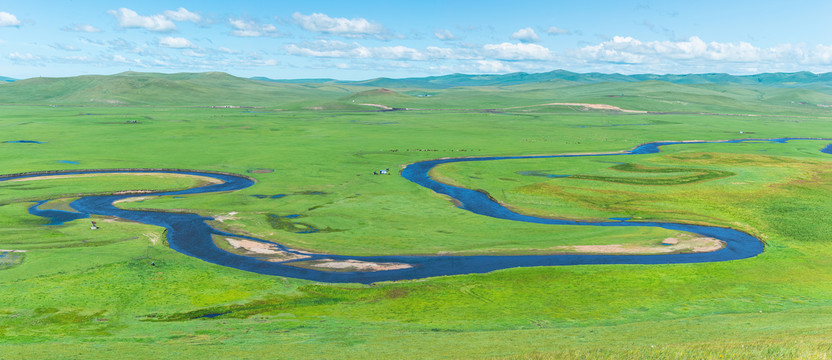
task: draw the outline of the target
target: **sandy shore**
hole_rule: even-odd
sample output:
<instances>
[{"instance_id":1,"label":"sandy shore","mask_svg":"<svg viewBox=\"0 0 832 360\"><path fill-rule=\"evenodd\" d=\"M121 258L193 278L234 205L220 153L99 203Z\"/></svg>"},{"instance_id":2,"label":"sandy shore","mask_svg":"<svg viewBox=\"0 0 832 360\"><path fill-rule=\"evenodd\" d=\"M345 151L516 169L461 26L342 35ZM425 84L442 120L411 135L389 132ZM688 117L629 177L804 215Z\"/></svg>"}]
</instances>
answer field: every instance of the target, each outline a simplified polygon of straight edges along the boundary
<instances>
[{"instance_id":1,"label":"sandy shore","mask_svg":"<svg viewBox=\"0 0 832 360\"><path fill-rule=\"evenodd\" d=\"M624 254L658 254L684 252L687 253L699 253L716 251L725 247L725 243L717 239L707 237L683 238L670 237L663 240L661 244L657 245L640 246L615 244L609 245L591 245L559 246L550 248L550 250L556 250L583 253Z\"/></svg>"},{"instance_id":2,"label":"sandy shore","mask_svg":"<svg viewBox=\"0 0 832 360\"><path fill-rule=\"evenodd\" d=\"M601 110L615 111L627 113L648 113L647 111L629 110L620 108L616 106L605 104L576 103L548 103L544 104L525 106L510 107L504 109L512 109L533 107L550 106L578 106L582 107L586 109Z\"/></svg>"},{"instance_id":3,"label":"sandy shore","mask_svg":"<svg viewBox=\"0 0 832 360\"><path fill-rule=\"evenodd\" d=\"M122 175L143 176L170 177L187 177L196 178L211 184L216 184L223 183L223 181L218 179L207 177L194 175L167 173L143 173L129 172L125 173L115 172L110 173L89 173L83 174L61 175L49 175L45 176L29 177L7 180L9 182L44 180L54 179L75 178L95 177L102 176Z\"/></svg>"},{"instance_id":4,"label":"sandy shore","mask_svg":"<svg viewBox=\"0 0 832 360\"><path fill-rule=\"evenodd\" d=\"M382 271L404 269L413 267L411 265L402 263L383 263L367 262L355 260L338 260L324 259L309 265L313 267L342 270L363 271Z\"/></svg>"},{"instance_id":5,"label":"sandy shore","mask_svg":"<svg viewBox=\"0 0 832 360\"><path fill-rule=\"evenodd\" d=\"M226 237L225 239L230 245L236 249L242 249L253 254L271 256L265 261L274 262L281 262L285 261L309 258L309 256L287 252L279 249L276 245L244 239L237 239Z\"/></svg>"},{"instance_id":6,"label":"sandy shore","mask_svg":"<svg viewBox=\"0 0 832 360\"><path fill-rule=\"evenodd\" d=\"M394 108L384 105L380 104L364 103L360 103L362 104L357 104L359 105L376 107L383 110L391 110Z\"/></svg>"}]
</instances>

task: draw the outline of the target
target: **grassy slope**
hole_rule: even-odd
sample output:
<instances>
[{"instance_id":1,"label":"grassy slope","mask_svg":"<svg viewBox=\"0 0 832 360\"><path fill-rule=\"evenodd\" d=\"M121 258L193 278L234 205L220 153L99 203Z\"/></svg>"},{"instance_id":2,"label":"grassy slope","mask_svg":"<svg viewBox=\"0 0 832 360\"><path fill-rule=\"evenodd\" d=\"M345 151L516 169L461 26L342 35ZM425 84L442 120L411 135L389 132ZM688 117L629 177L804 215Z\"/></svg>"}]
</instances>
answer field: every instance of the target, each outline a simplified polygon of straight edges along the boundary
<instances>
[{"instance_id":1,"label":"grassy slope","mask_svg":"<svg viewBox=\"0 0 832 360\"><path fill-rule=\"evenodd\" d=\"M660 112L705 112L741 114L785 114L814 116L827 113L816 105L832 105L832 96L822 82L812 83L811 88L781 88L771 79L761 82L767 85L698 83L680 84L654 80L635 82L608 82L614 78L586 75L540 82L542 76L517 76L490 82L488 86L463 86L469 83L460 77L457 86L434 89L426 85L422 87L382 82L374 85L381 87L389 84L393 92L368 91L366 86L331 83L280 83L239 78L223 73L201 73L161 74L128 72L109 76L82 76L70 78L35 78L0 84L0 104L139 105L206 106L264 106L273 108L353 111L368 110L356 103L375 103L397 108L438 109L499 109L559 102L604 103L627 109ZM509 110L515 112L541 111L540 107ZM415 95L431 94L428 98ZM425 77L424 82L435 81Z\"/></svg>"},{"instance_id":2,"label":"grassy slope","mask_svg":"<svg viewBox=\"0 0 832 360\"><path fill-rule=\"evenodd\" d=\"M105 76L92 75L67 78L33 78L0 85L0 103L19 104L128 105L166 105L181 106L185 105L220 106L230 105L243 106L293 107L310 99L322 99L342 97L348 93L342 86L279 84L239 78L223 73L202 73L162 74L125 72L117 75Z\"/></svg>"},{"instance_id":3,"label":"grassy slope","mask_svg":"<svg viewBox=\"0 0 832 360\"><path fill-rule=\"evenodd\" d=\"M70 358L85 355L137 357L171 356L236 358L274 354L289 358L327 357L358 358L374 357L453 358L524 356L546 358L583 357L816 357L828 351L829 320L832 246L826 242L830 227L822 221L828 213L829 180L823 171L801 181L792 168L765 171L739 163L715 166L754 180L753 174L767 175L747 189L778 187L737 201L739 206L712 211L707 200L726 196L717 180L684 186L706 185L702 200L691 199L688 214L712 215L723 222L745 224L765 235L769 246L758 258L727 263L647 266L589 266L513 269L481 275L457 276L371 286L331 285L256 275L208 264L179 254L148 241L161 230L139 224L113 223L92 234L80 221L60 227L43 227L25 213L26 202L0 206L4 221L16 224L0 236L0 250L27 237L67 244L97 237L87 246L31 250L22 264L0 272L0 358ZM631 239L647 235L631 229L556 228L490 220L456 209L451 203L396 176L373 176L371 171L443 156L500 155L622 150L647 141L749 137L832 136L822 110L788 106L779 110L813 117L756 117L642 114L614 115L554 108L511 114L436 112L357 113L304 111L247 113L242 110L152 107L54 108L6 106L0 124L1 140L43 140L44 144L0 144L4 172L81 168L136 167L183 167L244 173L248 170L270 168L274 173L256 174L257 186L235 193L149 200L135 206L193 209L209 216L237 210L239 218L223 224L300 248L355 254L524 249L567 243L591 243L597 237ZM714 165L695 156L701 153L762 153L808 162L829 162L817 150L819 143L682 150L636 160L644 165L710 167ZM531 105L562 90L538 85L529 90L461 88L446 92L435 104L451 104L458 95L458 107L484 108L525 96ZM712 90L654 84L638 90L641 95L622 107L670 104L684 91L702 107L752 109L752 105L722 101ZM344 230L335 233L297 234L271 229L266 218L269 213L305 215L304 223ZM514 174L514 170L552 170L549 164L529 163L459 171L498 175L482 188L518 183L498 178L538 182L543 179ZM236 310L224 318L150 323L142 320L226 310ZM621 176L604 163L573 161L584 173ZM590 89L563 99L592 99L612 89ZM752 89L732 88L735 98L753 102ZM652 189L656 196L671 196L676 190ZM607 184L610 191L624 191L627 184ZM289 194L277 200L250 196ZM77 166L57 160L80 161Z\"/></svg>"}]
</instances>

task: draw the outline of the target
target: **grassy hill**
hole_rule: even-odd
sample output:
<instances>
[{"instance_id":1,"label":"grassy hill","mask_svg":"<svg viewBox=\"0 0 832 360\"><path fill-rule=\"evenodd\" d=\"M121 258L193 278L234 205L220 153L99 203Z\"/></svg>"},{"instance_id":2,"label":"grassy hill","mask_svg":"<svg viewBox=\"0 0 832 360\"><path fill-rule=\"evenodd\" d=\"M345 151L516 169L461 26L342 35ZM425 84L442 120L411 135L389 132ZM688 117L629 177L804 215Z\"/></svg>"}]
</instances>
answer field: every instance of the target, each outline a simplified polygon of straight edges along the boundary
<instances>
[{"instance_id":1,"label":"grassy hill","mask_svg":"<svg viewBox=\"0 0 832 360\"><path fill-rule=\"evenodd\" d=\"M740 229L766 241L765 252L751 259L715 263L533 267L367 285L322 283L250 273L209 263L177 252L166 245L164 228L99 216L54 227L28 212L34 201L52 199L40 209L66 209L79 194L180 188L201 182L197 179L125 175L0 182L0 250L0 282L0 359L149 358L260 358L273 353L282 358L511 359L696 359L829 358L832 323L832 251L829 215L832 210L832 155L819 152L831 141L758 142L673 145L655 154L464 162L437 167L434 178L481 190L522 213L581 220L620 218L698 223ZM413 79L410 85L390 86L396 79L374 79L361 86L324 79L302 83L261 81L222 74L121 74L0 83L0 166L4 174L33 171L121 168L180 168L240 173L257 179L253 187L233 192L154 197L119 203L119 207L191 212L210 218L218 229L317 253L355 255L460 254L547 254L575 246L656 246L680 233L666 229L560 226L515 222L476 215L396 174L402 166L423 160L452 157L615 152L653 141L670 140L799 137L832 137L830 109L818 106L832 103L821 74L765 74L732 83L715 74L637 79L630 75L561 73L561 79L546 79L546 74L466 75ZM551 103L607 104L651 113L624 113ZM300 111L211 109L210 105L262 106ZM362 103L430 110L383 112ZM373 176L374 170L391 168L392 176ZM548 178L539 174L564 174L572 178ZM213 245L234 246L217 236ZM297 231L305 225L326 231ZM89 221L101 226L92 232Z\"/></svg>"},{"instance_id":2,"label":"grassy hill","mask_svg":"<svg viewBox=\"0 0 832 360\"><path fill-rule=\"evenodd\" d=\"M666 75L579 74L563 71L538 74L517 73L502 75L455 75L409 79L390 79L384 78L355 82L343 82L327 79L270 81L241 78L220 72L168 74L127 72L108 76L97 75L62 78L35 78L0 84L0 104L78 105L252 106L297 110L364 111L373 109L358 104L378 104L393 108L528 111L527 107L537 107L552 103L592 103L613 105L625 109L658 112L698 113L703 112L765 114L795 113L808 115L827 114L830 110L822 106L832 104L832 89L827 85L832 75L806 73L733 76L724 74ZM561 107L549 107L549 111L572 111Z\"/></svg>"},{"instance_id":3,"label":"grassy hill","mask_svg":"<svg viewBox=\"0 0 832 360\"><path fill-rule=\"evenodd\" d=\"M108 76L96 75L61 78L33 78L0 85L0 103L11 104L61 104L114 105L224 105L251 106L287 106L313 98L322 98L343 96L345 91L330 85L314 86L306 84L279 84L236 77L220 72L166 74L126 72Z\"/></svg>"}]
</instances>

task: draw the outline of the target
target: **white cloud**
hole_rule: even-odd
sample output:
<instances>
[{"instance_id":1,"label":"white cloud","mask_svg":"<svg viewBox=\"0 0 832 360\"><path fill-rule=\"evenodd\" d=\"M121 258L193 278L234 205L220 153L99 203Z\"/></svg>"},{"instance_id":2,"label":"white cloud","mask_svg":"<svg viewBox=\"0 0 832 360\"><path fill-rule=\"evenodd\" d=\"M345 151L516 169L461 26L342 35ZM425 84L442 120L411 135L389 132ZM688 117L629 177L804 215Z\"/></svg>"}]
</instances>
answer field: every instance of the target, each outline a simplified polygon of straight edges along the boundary
<instances>
[{"instance_id":1,"label":"white cloud","mask_svg":"<svg viewBox=\"0 0 832 360\"><path fill-rule=\"evenodd\" d=\"M516 71L512 67L500 61L492 60L477 60L476 63L476 70L481 73L507 73Z\"/></svg>"},{"instance_id":2,"label":"white cloud","mask_svg":"<svg viewBox=\"0 0 832 360\"><path fill-rule=\"evenodd\" d=\"M398 60L425 60L429 57L415 49L403 46L376 47L370 48L355 43L349 44L340 41L328 40L319 40L314 42L309 42L301 44L290 44L285 47L286 51L291 55L318 57L341 58L368 58Z\"/></svg>"},{"instance_id":3,"label":"white cloud","mask_svg":"<svg viewBox=\"0 0 832 360\"><path fill-rule=\"evenodd\" d=\"M278 61L274 59L265 59L263 60L254 61L252 65L261 66L274 66L278 65Z\"/></svg>"},{"instance_id":4,"label":"white cloud","mask_svg":"<svg viewBox=\"0 0 832 360\"><path fill-rule=\"evenodd\" d=\"M181 6L177 11L168 10L164 12L164 16L171 20L183 22L183 21L194 22L198 22L201 20L201 16L195 13L191 12Z\"/></svg>"},{"instance_id":5,"label":"white cloud","mask_svg":"<svg viewBox=\"0 0 832 360\"><path fill-rule=\"evenodd\" d=\"M220 47L216 49L216 51L227 54L238 54L242 53L240 51L234 50L224 47Z\"/></svg>"},{"instance_id":6,"label":"white cloud","mask_svg":"<svg viewBox=\"0 0 832 360\"><path fill-rule=\"evenodd\" d=\"M382 25L360 18L349 19L345 18L333 18L321 13L314 13L310 15L305 15L297 12L291 17L303 28L310 31L343 36L348 37L361 37L374 36L378 38L386 38L385 34L387 31Z\"/></svg>"},{"instance_id":7,"label":"white cloud","mask_svg":"<svg viewBox=\"0 0 832 360\"><path fill-rule=\"evenodd\" d=\"M117 38L107 42L108 49L115 51L128 51L137 48L136 44L132 42L122 38Z\"/></svg>"},{"instance_id":8,"label":"white cloud","mask_svg":"<svg viewBox=\"0 0 832 360\"><path fill-rule=\"evenodd\" d=\"M516 43L502 43L500 44L487 44L483 46L484 54L485 55L490 58L502 60L550 60L553 56L552 52L547 48L536 44Z\"/></svg>"},{"instance_id":9,"label":"white cloud","mask_svg":"<svg viewBox=\"0 0 832 360\"><path fill-rule=\"evenodd\" d=\"M832 46L818 44L805 58L804 62L808 63L817 64L822 64L827 65L832 64Z\"/></svg>"},{"instance_id":10,"label":"white cloud","mask_svg":"<svg viewBox=\"0 0 832 360\"><path fill-rule=\"evenodd\" d=\"M185 38L179 37L164 37L159 40L159 45L163 47L174 48L179 49L194 48L196 47L192 42Z\"/></svg>"},{"instance_id":11,"label":"white cloud","mask_svg":"<svg viewBox=\"0 0 832 360\"><path fill-rule=\"evenodd\" d=\"M84 37L80 37L79 40L87 44L99 46L106 46L106 44L105 42L100 40L96 40Z\"/></svg>"},{"instance_id":12,"label":"white cloud","mask_svg":"<svg viewBox=\"0 0 832 360\"><path fill-rule=\"evenodd\" d=\"M208 54L201 53L188 49L182 51L182 55L193 57L206 57L207 55Z\"/></svg>"},{"instance_id":13,"label":"white cloud","mask_svg":"<svg viewBox=\"0 0 832 360\"><path fill-rule=\"evenodd\" d=\"M147 30L159 32L167 32L176 30L176 25L168 18L164 15L160 14L149 16L141 16L131 9L125 8L121 8L117 10L109 10L108 13L114 16L118 22L120 27L125 28L143 28Z\"/></svg>"},{"instance_id":14,"label":"white cloud","mask_svg":"<svg viewBox=\"0 0 832 360\"><path fill-rule=\"evenodd\" d=\"M519 41L525 43L533 43L541 41L538 36L532 28L528 27L519 30L511 35L511 38Z\"/></svg>"},{"instance_id":15,"label":"white cloud","mask_svg":"<svg viewBox=\"0 0 832 360\"><path fill-rule=\"evenodd\" d=\"M444 41L456 40L458 39L455 35L450 32L452 31L445 29L441 30L438 30L434 32L434 36L438 39Z\"/></svg>"},{"instance_id":16,"label":"white cloud","mask_svg":"<svg viewBox=\"0 0 832 360\"><path fill-rule=\"evenodd\" d=\"M67 51L80 51L81 49L76 47L72 45L59 43L55 43L49 46L55 49Z\"/></svg>"},{"instance_id":17,"label":"white cloud","mask_svg":"<svg viewBox=\"0 0 832 360\"><path fill-rule=\"evenodd\" d=\"M375 57L386 59L415 60L425 60L426 56L417 50L403 46L392 46L390 47L382 47L372 48L371 51Z\"/></svg>"},{"instance_id":18,"label":"white cloud","mask_svg":"<svg viewBox=\"0 0 832 360\"><path fill-rule=\"evenodd\" d=\"M74 25L66 27L65 27L61 30L68 31L76 32L97 33L102 31L102 30L93 26L86 24L74 24Z\"/></svg>"},{"instance_id":19,"label":"white cloud","mask_svg":"<svg viewBox=\"0 0 832 360\"><path fill-rule=\"evenodd\" d=\"M20 26L21 24L20 20L14 15L10 13L6 12L0 12L0 27Z\"/></svg>"},{"instance_id":20,"label":"white cloud","mask_svg":"<svg viewBox=\"0 0 832 360\"><path fill-rule=\"evenodd\" d=\"M94 62L94 59L89 58L88 56L82 55L73 55L71 56L60 56L55 59L59 62L68 63L77 63L81 64L92 63Z\"/></svg>"},{"instance_id":21,"label":"white cloud","mask_svg":"<svg viewBox=\"0 0 832 360\"><path fill-rule=\"evenodd\" d=\"M553 26L552 26L547 29L547 34L552 35L567 35L571 33L567 30L563 29Z\"/></svg>"},{"instance_id":22,"label":"white cloud","mask_svg":"<svg viewBox=\"0 0 832 360\"><path fill-rule=\"evenodd\" d=\"M356 58L369 57L370 53L367 48L354 43L348 44L340 41L328 40L319 40L312 42L308 42L301 44L290 44L285 47L286 51L291 55L318 57L343 58Z\"/></svg>"},{"instance_id":23,"label":"white cloud","mask_svg":"<svg viewBox=\"0 0 832 360\"><path fill-rule=\"evenodd\" d=\"M111 61L118 63L125 64L142 66L143 67L145 66L142 61L141 59L128 59L121 55L116 54L112 56Z\"/></svg>"},{"instance_id":24,"label":"white cloud","mask_svg":"<svg viewBox=\"0 0 832 360\"><path fill-rule=\"evenodd\" d=\"M8 55L9 59L13 61L31 62L40 60L42 59L38 56L30 53L25 53L13 52Z\"/></svg>"},{"instance_id":25,"label":"white cloud","mask_svg":"<svg viewBox=\"0 0 832 360\"><path fill-rule=\"evenodd\" d=\"M550 60L554 57L550 50L540 45L519 43L488 44L481 47L460 47L456 48L428 47L423 50L402 46L367 47L354 42L350 43L333 40L318 40L316 41L286 45L284 48L289 55L332 58L377 59L412 61L437 60L495 60L528 61ZM494 70L496 63L483 63L483 66L491 66Z\"/></svg>"},{"instance_id":26,"label":"white cloud","mask_svg":"<svg viewBox=\"0 0 832 360\"><path fill-rule=\"evenodd\" d=\"M597 45L587 46L578 50L581 57L600 61L636 64L641 63L658 62L668 59L680 61L693 60L708 61L755 62L781 56L784 52L774 49L764 50L746 42L732 43L705 42L695 36L683 41L657 41L643 42L631 37L614 36L614 38ZM789 51L793 53L794 49L790 49Z\"/></svg>"},{"instance_id":27,"label":"white cloud","mask_svg":"<svg viewBox=\"0 0 832 360\"><path fill-rule=\"evenodd\" d=\"M644 42L631 37L618 36L596 45L586 46L571 53L570 57L598 71L621 71L625 69L629 72L676 73L695 72L726 72L734 74L768 72L787 72L808 70L818 72L827 72L832 62L832 46L820 44L811 47L806 45L782 44L767 48L759 47L747 42L707 42L695 36L679 41L650 41Z\"/></svg>"},{"instance_id":28,"label":"white cloud","mask_svg":"<svg viewBox=\"0 0 832 360\"><path fill-rule=\"evenodd\" d=\"M426 47L425 53L429 58L436 59L454 59L458 60L465 59L477 59L482 57L470 49L462 48L449 48L431 47Z\"/></svg>"},{"instance_id":29,"label":"white cloud","mask_svg":"<svg viewBox=\"0 0 832 360\"><path fill-rule=\"evenodd\" d=\"M268 24L260 24L253 20L248 20L229 18L228 21L230 25L235 29L231 31L231 35L241 37L271 37L278 36L281 34L274 25Z\"/></svg>"}]
</instances>

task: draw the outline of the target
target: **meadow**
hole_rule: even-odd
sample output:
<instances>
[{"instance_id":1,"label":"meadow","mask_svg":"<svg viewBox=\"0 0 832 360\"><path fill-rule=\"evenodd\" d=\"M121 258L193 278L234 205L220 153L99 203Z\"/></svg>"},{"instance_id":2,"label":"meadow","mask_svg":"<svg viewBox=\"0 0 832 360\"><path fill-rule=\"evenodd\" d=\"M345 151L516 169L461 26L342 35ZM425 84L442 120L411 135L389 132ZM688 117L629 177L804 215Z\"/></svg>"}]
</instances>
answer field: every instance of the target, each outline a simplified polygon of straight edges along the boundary
<instances>
[{"instance_id":1,"label":"meadow","mask_svg":"<svg viewBox=\"0 0 832 360\"><path fill-rule=\"evenodd\" d=\"M669 265L618 265L515 268L488 273L371 284L329 284L255 274L210 264L167 249L162 228L114 219L95 219L102 227L92 232L86 219L54 227L25 211L36 200L57 199L57 208L80 195L127 190L179 189L199 183L189 178L121 176L0 183L0 250L27 250L0 258L0 358L144 358L212 356L218 358L495 358L504 359L617 358L823 358L832 355L831 331L832 225L828 220L832 190L832 155L819 152L829 141L799 141L785 143L706 144L663 148L660 154L461 163L436 168L434 178L487 192L517 211L556 218L659 220L731 226L764 239L766 252L751 259L718 263ZM51 170L121 168L184 168L238 173L256 178L256 185L238 192L150 198L120 206L192 212L225 219L211 224L230 232L258 237L307 251L349 255L547 253L559 245L650 244L677 233L664 229L548 226L485 218L457 208L450 200L398 177L398 170L408 163L443 157L613 152L660 140L722 140L739 138L832 137L830 110L811 104L832 103L832 97L821 92L748 85L685 85L657 82L579 84L559 82L423 90L435 95L418 98L419 89L405 88L384 91L352 85L275 84L210 75L173 78L149 74L141 83L176 81L188 96L153 97L155 85L135 86L121 77L109 95L121 103L91 102L83 81L59 86L40 79L29 101L20 81L0 86L0 168L3 174ZM556 102L608 104L649 113L597 111L574 106L536 106ZM244 93L261 91L261 97L221 97L230 85ZM361 103L383 104L408 111L381 111ZM566 178L549 178L533 174L572 175ZM3 143L28 139L42 143ZM392 175L372 174L388 167ZM309 226L327 231L303 232Z\"/></svg>"}]
</instances>

